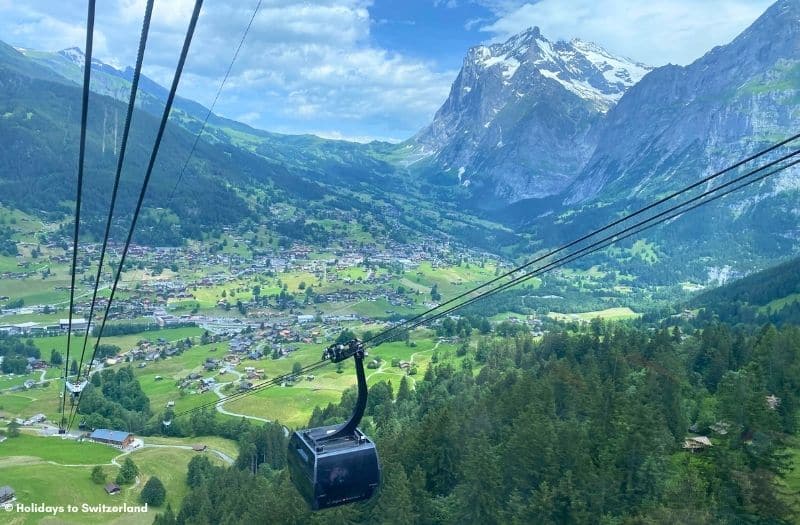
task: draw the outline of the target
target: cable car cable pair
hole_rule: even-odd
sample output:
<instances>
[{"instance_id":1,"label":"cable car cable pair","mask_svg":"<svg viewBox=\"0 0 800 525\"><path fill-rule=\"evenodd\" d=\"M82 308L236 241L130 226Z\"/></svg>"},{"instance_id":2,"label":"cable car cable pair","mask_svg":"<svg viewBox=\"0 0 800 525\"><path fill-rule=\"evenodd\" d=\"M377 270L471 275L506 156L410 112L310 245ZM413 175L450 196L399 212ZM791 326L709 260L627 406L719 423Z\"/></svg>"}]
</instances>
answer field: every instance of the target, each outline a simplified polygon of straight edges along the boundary
<instances>
[{"instance_id":1,"label":"cable car cable pair","mask_svg":"<svg viewBox=\"0 0 800 525\"><path fill-rule=\"evenodd\" d=\"M514 274L534 264L574 246L592 237L656 207L685 193L699 187L767 154L800 138L799 132L727 167L653 202L602 227L584 235L526 263L457 296L437 306L439 308L452 304L458 300ZM385 336L391 332L402 329L404 325L409 324L421 318L435 309L431 309L362 342L366 344Z\"/></svg>"},{"instance_id":2,"label":"cable car cable pair","mask_svg":"<svg viewBox=\"0 0 800 525\"><path fill-rule=\"evenodd\" d=\"M170 90L169 90L164 109L149 160L125 244L124 244L117 270L106 306L98 336L93 353L96 354L108 316L109 311L115 295L124 266L125 259L127 255L146 193L163 137L189 50L203 2L203 0L195 0L194 6ZM75 415L72 415L68 428L74 421ZM77 414L77 407L74 413Z\"/></svg>"},{"instance_id":3,"label":"cable car cable pair","mask_svg":"<svg viewBox=\"0 0 800 525\"><path fill-rule=\"evenodd\" d=\"M91 62L95 13L95 0L89 0L88 4L86 41L84 63L84 70L81 113L81 121L76 198L75 218L73 236L70 295L69 299L68 328L65 367L65 378L68 377L69 358L71 346L76 272L83 185L87 128L89 95L90 91ZM67 386L66 388L66 378L62 395L61 419L59 423L59 433L65 433L65 409Z\"/></svg>"},{"instance_id":4,"label":"cable car cable pair","mask_svg":"<svg viewBox=\"0 0 800 525\"><path fill-rule=\"evenodd\" d=\"M595 252L632 235L644 230L663 223L679 215L696 208L696 205L686 209L681 209L689 204L698 201L734 184L743 181L764 170L775 166L800 154L800 148L734 179L628 227L618 232L614 233L579 250L550 263L528 272L490 290L428 318L423 319L409 325L403 326L404 329L412 329L416 327L436 320L477 301L505 290L530 279L540 274L584 256ZM701 205L716 199L796 165L795 161L735 188L707 201L703 201ZM388 330L370 339L376 345L386 342L391 336ZM643 226L645 227L631 233L627 233ZM676 214L664 217L677 210ZM628 235L620 237L623 233Z\"/></svg>"},{"instance_id":5,"label":"cable car cable pair","mask_svg":"<svg viewBox=\"0 0 800 525\"><path fill-rule=\"evenodd\" d=\"M82 370L84 357L90 333L105 256L109 239L113 216L116 204L118 191L127 148L128 141L135 105L140 77L153 8L154 0L147 0L136 62L131 82L131 87L126 115L117 163L115 176L103 239L87 322L78 370ZM90 362L94 362L99 342L99 336ZM87 380L91 370L91 363L87 375Z\"/></svg>"},{"instance_id":6,"label":"cable car cable pair","mask_svg":"<svg viewBox=\"0 0 800 525\"><path fill-rule=\"evenodd\" d=\"M147 36L152 12L153 0L148 0L146 7L136 67L134 71L130 96L128 114L125 127L115 181L103 244L90 310L89 319L90 325L98 290L105 250L110 233L110 225L113 214L120 175L135 98ZM206 127L209 119L232 70L234 64L243 46L247 36L264 0L258 0L218 89L214 99L195 138L190 151L183 165L175 185L168 198L168 203L171 203L191 159L195 151L200 138ZM103 334L103 329L110 306L110 300L98 336L93 354L92 363ZM85 352L89 330L88 326L82 351ZM163 220L163 216L156 225L156 229L160 227ZM87 376L91 373L91 364ZM83 353L80 359L83 360Z\"/></svg>"}]
</instances>

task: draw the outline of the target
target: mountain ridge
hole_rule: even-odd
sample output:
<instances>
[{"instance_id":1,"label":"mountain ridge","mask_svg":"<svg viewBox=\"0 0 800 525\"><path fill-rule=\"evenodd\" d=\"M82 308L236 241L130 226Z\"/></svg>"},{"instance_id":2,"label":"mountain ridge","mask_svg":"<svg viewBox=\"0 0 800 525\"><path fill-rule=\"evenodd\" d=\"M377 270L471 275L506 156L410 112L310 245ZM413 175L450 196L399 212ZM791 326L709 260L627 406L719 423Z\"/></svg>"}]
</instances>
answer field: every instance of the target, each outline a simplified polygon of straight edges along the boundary
<instances>
[{"instance_id":1,"label":"mountain ridge","mask_svg":"<svg viewBox=\"0 0 800 525\"><path fill-rule=\"evenodd\" d=\"M456 176L460 185L477 188L477 192L492 191L496 200L512 202L529 198L540 198L558 194L573 181L574 175L592 153L596 139L592 128L627 90L652 68L611 54L598 45L578 40L549 42L535 26L510 38L504 43L471 47L447 99L434 117L433 122L412 138L410 155L427 159L425 163L432 172L439 170Z\"/></svg>"}]
</instances>

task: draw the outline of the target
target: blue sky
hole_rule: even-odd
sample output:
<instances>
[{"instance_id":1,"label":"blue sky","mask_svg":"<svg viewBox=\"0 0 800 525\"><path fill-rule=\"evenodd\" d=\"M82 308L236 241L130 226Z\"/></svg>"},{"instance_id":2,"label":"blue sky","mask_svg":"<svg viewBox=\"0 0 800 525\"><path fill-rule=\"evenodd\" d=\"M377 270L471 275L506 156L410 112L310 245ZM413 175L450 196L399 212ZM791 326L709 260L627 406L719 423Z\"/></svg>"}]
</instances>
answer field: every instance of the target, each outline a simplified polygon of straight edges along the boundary
<instances>
[{"instance_id":1,"label":"blue sky","mask_svg":"<svg viewBox=\"0 0 800 525\"><path fill-rule=\"evenodd\" d=\"M549 40L579 38L599 43L610 51L653 65L690 63L714 46L729 42L772 3L767 0L542 0L531 2L507 0L262 0L262 7L215 111L266 130L289 133L313 133L325 137L364 141L373 139L404 140L426 125L446 97L468 47L501 40L536 24ZM179 94L209 105L257 0L206 0ZM16 46L53 51L73 46L83 47L86 0L0 0L0 40ZM133 64L145 0L109 0L98 3L94 56L119 67ZM194 0L156 0L153 26L145 62L145 74L168 86Z\"/></svg>"}]
</instances>

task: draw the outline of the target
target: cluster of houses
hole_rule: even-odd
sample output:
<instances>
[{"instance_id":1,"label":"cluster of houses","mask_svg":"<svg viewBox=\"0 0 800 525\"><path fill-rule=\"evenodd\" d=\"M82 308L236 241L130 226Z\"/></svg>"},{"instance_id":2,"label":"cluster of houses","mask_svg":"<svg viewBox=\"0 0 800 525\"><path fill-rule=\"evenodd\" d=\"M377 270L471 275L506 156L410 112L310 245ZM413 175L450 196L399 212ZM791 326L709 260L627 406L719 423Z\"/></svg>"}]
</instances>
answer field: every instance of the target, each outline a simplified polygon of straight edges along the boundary
<instances>
[{"instance_id":1,"label":"cluster of houses","mask_svg":"<svg viewBox=\"0 0 800 525\"><path fill-rule=\"evenodd\" d=\"M510 317L505 321L512 324L526 324L535 338L544 335L544 328L542 319L539 318L534 315L530 315L523 319L516 317ZM576 316L576 319L582 322L587 322Z\"/></svg>"}]
</instances>

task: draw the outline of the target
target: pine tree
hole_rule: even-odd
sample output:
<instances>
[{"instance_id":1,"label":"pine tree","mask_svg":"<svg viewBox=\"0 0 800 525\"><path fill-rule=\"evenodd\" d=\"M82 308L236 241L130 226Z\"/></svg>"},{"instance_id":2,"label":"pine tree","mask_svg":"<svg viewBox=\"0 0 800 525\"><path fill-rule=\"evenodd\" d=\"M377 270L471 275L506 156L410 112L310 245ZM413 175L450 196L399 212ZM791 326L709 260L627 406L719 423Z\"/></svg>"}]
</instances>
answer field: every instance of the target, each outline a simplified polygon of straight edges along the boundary
<instances>
[{"instance_id":1,"label":"pine tree","mask_svg":"<svg viewBox=\"0 0 800 525\"><path fill-rule=\"evenodd\" d=\"M153 476L146 483L140 495L140 501L149 505L155 506L159 506L164 503L166 496L166 490L161 480L157 477Z\"/></svg>"},{"instance_id":2,"label":"pine tree","mask_svg":"<svg viewBox=\"0 0 800 525\"><path fill-rule=\"evenodd\" d=\"M9 438L19 437L20 433L19 427L20 425L16 422L17 421L12 419L12 421L8 424L7 429L7 434Z\"/></svg>"},{"instance_id":3,"label":"pine tree","mask_svg":"<svg viewBox=\"0 0 800 525\"><path fill-rule=\"evenodd\" d=\"M385 477L375 506L372 511L371 522L392 525L410 525L416 522L415 507L411 497L409 482L403 467L399 464L393 463L387 463L384 467Z\"/></svg>"},{"instance_id":4,"label":"pine tree","mask_svg":"<svg viewBox=\"0 0 800 525\"><path fill-rule=\"evenodd\" d=\"M153 525L176 525L176 518L173 510L170 504L168 502L165 512L162 514L158 514L154 520Z\"/></svg>"},{"instance_id":5,"label":"pine tree","mask_svg":"<svg viewBox=\"0 0 800 525\"><path fill-rule=\"evenodd\" d=\"M63 358L61 354L61 353L54 349L51 352L50 361L50 365L54 366L58 366L62 364L63 364Z\"/></svg>"},{"instance_id":6,"label":"pine tree","mask_svg":"<svg viewBox=\"0 0 800 525\"><path fill-rule=\"evenodd\" d=\"M97 465L93 469L91 473L91 477L92 481L96 484L104 484L106 481L106 474L101 466Z\"/></svg>"},{"instance_id":7,"label":"pine tree","mask_svg":"<svg viewBox=\"0 0 800 525\"><path fill-rule=\"evenodd\" d=\"M130 457L126 457L126 458L116 478L116 483L120 485L133 483L135 479L139 472L138 468L135 464Z\"/></svg>"},{"instance_id":8,"label":"pine tree","mask_svg":"<svg viewBox=\"0 0 800 525\"><path fill-rule=\"evenodd\" d=\"M401 380L397 395L396 401L399 403L404 401L411 400L411 392L410 388L408 384L408 380L406 376L403 376Z\"/></svg>"}]
</instances>

